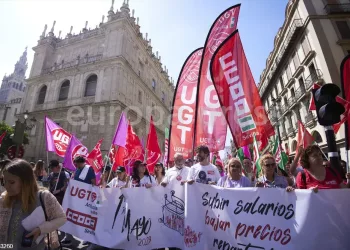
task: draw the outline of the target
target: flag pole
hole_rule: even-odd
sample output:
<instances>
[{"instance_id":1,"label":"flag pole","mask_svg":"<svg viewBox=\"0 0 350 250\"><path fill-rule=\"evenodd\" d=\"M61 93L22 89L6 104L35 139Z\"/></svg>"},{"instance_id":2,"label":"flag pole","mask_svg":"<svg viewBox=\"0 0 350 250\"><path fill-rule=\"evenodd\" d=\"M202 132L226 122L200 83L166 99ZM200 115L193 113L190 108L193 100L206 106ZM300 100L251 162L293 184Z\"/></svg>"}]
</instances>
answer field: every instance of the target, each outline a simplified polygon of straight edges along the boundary
<instances>
[{"instance_id":1,"label":"flag pole","mask_svg":"<svg viewBox=\"0 0 350 250\"><path fill-rule=\"evenodd\" d=\"M109 155L112 148L112 144L113 145L112 143L108 152L107 158L105 163L104 166L102 174L103 175L105 171L107 164Z\"/></svg>"},{"instance_id":2,"label":"flag pole","mask_svg":"<svg viewBox=\"0 0 350 250\"><path fill-rule=\"evenodd\" d=\"M109 179L113 170L113 166L114 162L113 163L111 169L109 173L109 175L107 179L107 183ZM106 160L106 164L105 165L107 164L109 157L109 153L108 156ZM116 154L119 148L119 146L117 146L116 149Z\"/></svg>"},{"instance_id":3,"label":"flag pole","mask_svg":"<svg viewBox=\"0 0 350 250\"><path fill-rule=\"evenodd\" d=\"M52 191L56 191L56 189L58 184L59 178L63 167L63 163L60 168L60 171L59 171L55 186L54 190Z\"/></svg>"}]
</instances>

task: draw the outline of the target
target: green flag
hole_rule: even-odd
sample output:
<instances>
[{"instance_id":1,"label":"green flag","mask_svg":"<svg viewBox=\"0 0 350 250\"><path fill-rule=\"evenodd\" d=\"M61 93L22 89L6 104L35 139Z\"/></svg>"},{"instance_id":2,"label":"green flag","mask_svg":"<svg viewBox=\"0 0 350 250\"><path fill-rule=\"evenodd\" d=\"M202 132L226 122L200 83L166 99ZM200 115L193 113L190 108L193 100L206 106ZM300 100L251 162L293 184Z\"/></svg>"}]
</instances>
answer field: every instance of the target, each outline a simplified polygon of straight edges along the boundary
<instances>
[{"instance_id":1,"label":"green flag","mask_svg":"<svg viewBox=\"0 0 350 250\"><path fill-rule=\"evenodd\" d=\"M253 136L254 142L254 151L255 167L256 174L257 178L259 176L261 171L261 167L259 162L260 160L260 156L258 146L256 139L255 132Z\"/></svg>"},{"instance_id":2,"label":"green flag","mask_svg":"<svg viewBox=\"0 0 350 250\"><path fill-rule=\"evenodd\" d=\"M276 162L281 169L285 170L285 166L287 165L288 161L288 157L284 151L283 152L282 146L280 143L280 141L278 135L276 135L274 143L273 153L275 158Z\"/></svg>"},{"instance_id":3,"label":"green flag","mask_svg":"<svg viewBox=\"0 0 350 250\"><path fill-rule=\"evenodd\" d=\"M242 148L239 148L237 152L237 155L243 165L244 156L244 153Z\"/></svg>"}]
</instances>

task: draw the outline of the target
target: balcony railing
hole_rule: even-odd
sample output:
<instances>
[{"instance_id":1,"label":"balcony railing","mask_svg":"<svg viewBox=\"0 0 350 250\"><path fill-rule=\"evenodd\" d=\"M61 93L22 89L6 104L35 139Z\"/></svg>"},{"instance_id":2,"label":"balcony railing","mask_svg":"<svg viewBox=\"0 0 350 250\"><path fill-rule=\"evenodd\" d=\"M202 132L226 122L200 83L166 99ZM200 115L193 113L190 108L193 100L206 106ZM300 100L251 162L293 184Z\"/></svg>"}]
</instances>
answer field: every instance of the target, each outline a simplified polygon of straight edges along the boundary
<instances>
[{"instance_id":1,"label":"balcony railing","mask_svg":"<svg viewBox=\"0 0 350 250\"><path fill-rule=\"evenodd\" d=\"M312 113L310 113L306 116L305 121L305 123L308 123L312 121L315 117Z\"/></svg>"},{"instance_id":2,"label":"balcony railing","mask_svg":"<svg viewBox=\"0 0 350 250\"><path fill-rule=\"evenodd\" d=\"M288 134L294 133L294 128L293 127L289 127L288 130Z\"/></svg>"},{"instance_id":3,"label":"balcony railing","mask_svg":"<svg viewBox=\"0 0 350 250\"><path fill-rule=\"evenodd\" d=\"M350 3L346 3L342 4L341 3L337 4L329 4L325 5L325 8L324 8L327 14L334 14L349 13L350 11Z\"/></svg>"},{"instance_id":4,"label":"balcony railing","mask_svg":"<svg viewBox=\"0 0 350 250\"><path fill-rule=\"evenodd\" d=\"M81 58L78 56L76 59L69 62L64 62L64 61L60 64L55 63L52 67L46 68L42 70L42 74L47 74L58 70L65 69L73 67L80 65L82 65L99 61L102 59L102 54L98 54L96 55L90 56L86 55L85 57Z\"/></svg>"},{"instance_id":5,"label":"balcony railing","mask_svg":"<svg viewBox=\"0 0 350 250\"><path fill-rule=\"evenodd\" d=\"M305 86L307 90L311 88L312 87L314 83L321 82L323 81L322 75L323 76L322 72L318 69L317 70L309 75L305 80Z\"/></svg>"},{"instance_id":6,"label":"balcony railing","mask_svg":"<svg viewBox=\"0 0 350 250\"><path fill-rule=\"evenodd\" d=\"M295 92L295 99L298 100L300 99L298 98L300 98L305 94L305 90L301 89L297 89Z\"/></svg>"},{"instance_id":7,"label":"balcony railing","mask_svg":"<svg viewBox=\"0 0 350 250\"><path fill-rule=\"evenodd\" d=\"M290 51L303 26L303 21L300 19L294 19L290 26L290 27L287 34L286 34L284 42L281 46L280 51L276 57L270 69L269 68L270 72L266 72L266 75L270 75L270 79L264 81L262 86L259 92L261 96L265 91L268 86L275 79L272 79L276 76L276 72L279 72L280 66L281 68L283 64L281 61Z\"/></svg>"}]
</instances>

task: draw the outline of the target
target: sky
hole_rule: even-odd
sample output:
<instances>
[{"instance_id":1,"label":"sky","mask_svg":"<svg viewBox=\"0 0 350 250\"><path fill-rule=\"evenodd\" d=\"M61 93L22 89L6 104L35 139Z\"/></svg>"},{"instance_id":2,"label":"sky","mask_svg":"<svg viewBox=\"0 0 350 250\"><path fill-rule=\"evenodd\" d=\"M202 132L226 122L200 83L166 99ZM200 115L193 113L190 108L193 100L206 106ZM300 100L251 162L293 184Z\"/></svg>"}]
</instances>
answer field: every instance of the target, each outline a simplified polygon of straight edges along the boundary
<instances>
[{"instance_id":1,"label":"sky","mask_svg":"<svg viewBox=\"0 0 350 250\"><path fill-rule=\"evenodd\" d=\"M238 27L246 55L256 82L258 84L261 72L265 69L267 57L272 50L274 38L279 28L283 24L285 16L285 8L288 0L146 0L129 0L130 10L135 9L135 17L139 17L142 34L148 33L148 38L152 39L153 51L159 51L163 64L168 68L169 74L176 82L184 61L193 50L203 46L209 30L216 17L227 8L238 3L242 4L238 23ZM56 23L54 32L57 36L60 30L63 38L68 33L71 26L73 26L73 33L79 33L84 27L87 20L89 28L94 28L102 21L102 15L106 15L111 6L112 0L0 0L0 29L1 35L0 58L0 78L13 72L14 65L22 54L26 46L28 46L28 63L27 78L29 75L34 53L32 49L36 45L46 23L48 27L47 32L51 29L54 19ZM115 0L114 11L122 6L123 0Z\"/></svg>"}]
</instances>

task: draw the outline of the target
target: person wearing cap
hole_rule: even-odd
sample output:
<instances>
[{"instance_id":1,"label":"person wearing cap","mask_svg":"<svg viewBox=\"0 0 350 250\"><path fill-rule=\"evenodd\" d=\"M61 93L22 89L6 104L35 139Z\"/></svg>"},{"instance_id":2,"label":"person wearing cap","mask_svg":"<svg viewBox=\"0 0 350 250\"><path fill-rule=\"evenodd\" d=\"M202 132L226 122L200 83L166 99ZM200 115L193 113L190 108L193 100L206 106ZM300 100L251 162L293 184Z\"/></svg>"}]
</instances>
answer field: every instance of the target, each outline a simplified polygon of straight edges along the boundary
<instances>
[{"instance_id":1,"label":"person wearing cap","mask_svg":"<svg viewBox=\"0 0 350 250\"><path fill-rule=\"evenodd\" d=\"M49 164L49 169L50 167L51 172L48 178L49 184L49 189L51 193L55 196L58 202L62 205L62 203L66 188L67 188L68 180L64 171L61 171L61 168L58 160L51 160Z\"/></svg>"},{"instance_id":2,"label":"person wearing cap","mask_svg":"<svg viewBox=\"0 0 350 250\"><path fill-rule=\"evenodd\" d=\"M193 161L190 157L189 159L186 159L185 164L185 166L190 168L191 167L193 166ZM175 163L176 165L176 162Z\"/></svg>"},{"instance_id":3,"label":"person wearing cap","mask_svg":"<svg viewBox=\"0 0 350 250\"><path fill-rule=\"evenodd\" d=\"M216 185L216 184L221 177L219 172L217 168L212 164L209 161L210 152L208 147L204 145L200 145L196 150L197 155L196 153L197 160L200 161L196 164L191 168L190 167L189 173L187 179L187 183L192 184L195 182L206 184Z\"/></svg>"},{"instance_id":4,"label":"person wearing cap","mask_svg":"<svg viewBox=\"0 0 350 250\"><path fill-rule=\"evenodd\" d=\"M151 175L149 173L146 166L147 166L147 164L138 160L136 160L133 166L133 170L131 178L129 183L129 187L143 187L150 188L157 185L155 178Z\"/></svg>"},{"instance_id":5,"label":"person wearing cap","mask_svg":"<svg viewBox=\"0 0 350 250\"><path fill-rule=\"evenodd\" d=\"M75 180L89 184L96 185L96 176L94 171L92 167L84 163L87 162L83 156L76 156L74 160L74 163L77 169L74 175L74 180Z\"/></svg>"},{"instance_id":6,"label":"person wearing cap","mask_svg":"<svg viewBox=\"0 0 350 250\"><path fill-rule=\"evenodd\" d=\"M165 187L166 186L169 184L176 183L180 184L184 181L185 181L188 175L190 168L184 165L184 158L182 154L180 153L176 153L174 156L175 167L171 168L166 172L165 177L162 182L161 185Z\"/></svg>"},{"instance_id":7,"label":"person wearing cap","mask_svg":"<svg viewBox=\"0 0 350 250\"><path fill-rule=\"evenodd\" d=\"M162 163L158 162L159 163L156 163L154 171L154 176L157 184L160 185L163 180L165 176L165 169Z\"/></svg>"},{"instance_id":8,"label":"person wearing cap","mask_svg":"<svg viewBox=\"0 0 350 250\"><path fill-rule=\"evenodd\" d=\"M107 187L112 188L116 187L117 188L124 188L128 186L129 179L126 173L126 171L125 167L121 166L118 166L116 171L117 177L113 178L107 185Z\"/></svg>"}]
</instances>

